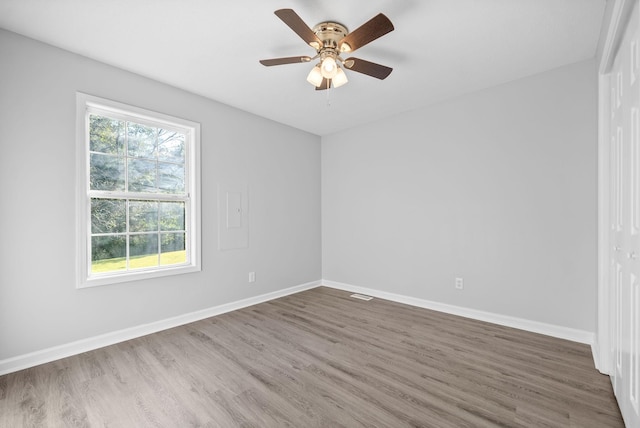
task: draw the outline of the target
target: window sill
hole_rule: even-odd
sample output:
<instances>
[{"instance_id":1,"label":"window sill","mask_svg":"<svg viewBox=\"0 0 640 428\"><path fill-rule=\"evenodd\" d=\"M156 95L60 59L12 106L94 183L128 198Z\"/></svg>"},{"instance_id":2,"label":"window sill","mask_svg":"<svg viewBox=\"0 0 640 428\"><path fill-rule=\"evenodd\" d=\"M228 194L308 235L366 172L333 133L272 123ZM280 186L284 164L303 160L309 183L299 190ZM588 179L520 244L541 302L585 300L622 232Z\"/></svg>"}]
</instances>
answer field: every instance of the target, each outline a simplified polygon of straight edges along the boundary
<instances>
[{"instance_id":1,"label":"window sill","mask_svg":"<svg viewBox=\"0 0 640 428\"><path fill-rule=\"evenodd\" d=\"M172 268L152 269L147 269L139 271L132 271L120 274L114 274L98 275L84 279L79 281L77 288L88 288L105 285L137 281L148 279L173 276L201 271L200 265L185 265Z\"/></svg>"}]
</instances>

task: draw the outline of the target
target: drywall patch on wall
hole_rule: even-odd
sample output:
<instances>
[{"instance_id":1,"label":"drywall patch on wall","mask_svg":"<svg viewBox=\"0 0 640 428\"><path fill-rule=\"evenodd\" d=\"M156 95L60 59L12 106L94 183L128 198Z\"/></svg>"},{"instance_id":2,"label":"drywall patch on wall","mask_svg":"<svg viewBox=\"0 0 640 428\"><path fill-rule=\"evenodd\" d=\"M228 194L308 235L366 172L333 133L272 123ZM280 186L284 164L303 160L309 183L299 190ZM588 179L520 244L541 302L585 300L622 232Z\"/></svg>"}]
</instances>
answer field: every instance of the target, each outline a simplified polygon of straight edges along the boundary
<instances>
[{"instance_id":1,"label":"drywall patch on wall","mask_svg":"<svg viewBox=\"0 0 640 428\"><path fill-rule=\"evenodd\" d=\"M249 247L249 194L248 185L244 184L238 184L232 185L218 183L218 250L245 249Z\"/></svg>"}]
</instances>

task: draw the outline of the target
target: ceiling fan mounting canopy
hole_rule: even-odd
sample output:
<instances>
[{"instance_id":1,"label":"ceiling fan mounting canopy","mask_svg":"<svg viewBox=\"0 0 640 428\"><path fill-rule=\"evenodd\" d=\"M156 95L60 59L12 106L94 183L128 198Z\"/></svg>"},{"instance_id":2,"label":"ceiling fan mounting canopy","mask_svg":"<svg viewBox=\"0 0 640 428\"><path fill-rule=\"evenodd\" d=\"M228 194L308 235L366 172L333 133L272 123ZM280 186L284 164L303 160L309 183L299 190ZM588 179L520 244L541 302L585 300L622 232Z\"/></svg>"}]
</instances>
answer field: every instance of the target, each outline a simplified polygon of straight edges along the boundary
<instances>
[{"instance_id":1,"label":"ceiling fan mounting canopy","mask_svg":"<svg viewBox=\"0 0 640 428\"><path fill-rule=\"evenodd\" d=\"M356 58L350 58L344 59L340 57L341 53L351 52L394 30L393 24L385 15L380 13L350 33L345 25L332 21L321 22L311 29L304 22L292 9L280 9L273 12L310 46L317 51L314 57L304 56L290 57L261 60L260 63L266 66L270 66L304 62L308 62L319 58L320 62L309 73L307 80L315 86L317 90L327 89L332 86L338 87L348 82L346 75L340 66L340 64L347 69L368 75L383 80L391 73L392 68Z\"/></svg>"}]
</instances>

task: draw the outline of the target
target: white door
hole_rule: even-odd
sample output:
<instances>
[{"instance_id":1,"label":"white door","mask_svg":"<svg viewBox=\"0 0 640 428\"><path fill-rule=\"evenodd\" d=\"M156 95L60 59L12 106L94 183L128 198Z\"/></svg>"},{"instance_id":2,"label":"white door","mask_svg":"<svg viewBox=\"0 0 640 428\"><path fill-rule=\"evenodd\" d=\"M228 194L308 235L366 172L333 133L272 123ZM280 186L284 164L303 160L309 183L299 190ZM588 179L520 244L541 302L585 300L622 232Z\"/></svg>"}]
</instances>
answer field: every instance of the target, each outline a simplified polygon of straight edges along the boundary
<instances>
[{"instance_id":1,"label":"white door","mask_svg":"<svg viewBox=\"0 0 640 428\"><path fill-rule=\"evenodd\" d=\"M615 394L627 426L640 427L639 388L640 352L640 66L640 41L638 37L639 9L636 1L626 30L611 70L610 125L610 199L611 239L610 264L612 347L613 370L611 376Z\"/></svg>"}]
</instances>

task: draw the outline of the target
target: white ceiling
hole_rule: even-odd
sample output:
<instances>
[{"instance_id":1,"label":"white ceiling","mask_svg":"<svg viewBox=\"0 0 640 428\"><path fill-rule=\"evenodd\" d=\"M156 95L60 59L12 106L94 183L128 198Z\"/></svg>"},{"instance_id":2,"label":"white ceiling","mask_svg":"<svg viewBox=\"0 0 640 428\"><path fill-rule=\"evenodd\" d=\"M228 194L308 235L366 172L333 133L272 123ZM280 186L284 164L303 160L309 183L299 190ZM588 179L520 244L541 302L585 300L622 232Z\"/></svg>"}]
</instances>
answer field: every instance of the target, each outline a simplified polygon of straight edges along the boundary
<instances>
[{"instance_id":1,"label":"white ceiling","mask_svg":"<svg viewBox=\"0 0 640 428\"><path fill-rule=\"evenodd\" d=\"M605 0L248 0L240 1L182 0L0 0L0 27L151 78L315 134L324 135L491 86L594 57L605 7ZM396 30L354 52L353 56L393 67L392 75L382 81L347 70L349 84L337 89L317 91L305 81L312 64L293 64L266 68L258 63L260 59L314 54L313 50L272 13L275 9L293 8L310 27L322 21L335 20L353 30L381 11L388 16Z\"/></svg>"}]
</instances>

